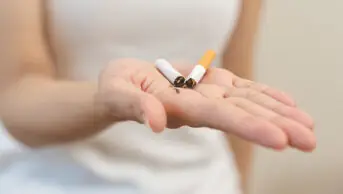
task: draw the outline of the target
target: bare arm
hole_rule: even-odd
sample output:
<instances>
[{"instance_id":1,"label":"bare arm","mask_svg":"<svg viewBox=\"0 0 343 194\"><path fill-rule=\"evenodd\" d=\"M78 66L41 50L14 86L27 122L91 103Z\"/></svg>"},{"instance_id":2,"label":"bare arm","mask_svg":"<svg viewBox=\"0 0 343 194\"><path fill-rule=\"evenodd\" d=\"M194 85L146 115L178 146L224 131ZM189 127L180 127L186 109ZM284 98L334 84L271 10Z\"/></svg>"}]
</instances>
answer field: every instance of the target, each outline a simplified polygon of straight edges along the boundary
<instances>
[{"instance_id":1,"label":"bare arm","mask_svg":"<svg viewBox=\"0 0 343 194\"><path fill-rule=\"evenodd\" d=\"M39 146L67 142L87 137L103 129L114 122L128 120L133 120L148 124L151 129L156 132L162 131L166 127L167 121L167 116L171 116L177 120L169 126L179 125L200 126L220 129L265 146L282 149L291 141L293 146L303 150L312 150L315 146L315 139L311 131L301 125L296 125L294 131L284 133L282 129L269 121L250 115L231 104L224 103L218 107L217 101L204 98L195 91L185 90L180 94L176 94L168 81L148 62L135 59L124 59L110 63L107 66L99 77L99 84L61 80L56 75L54 64L49 52L49 47L44 36L41 4L44 0L10 1L0 2L0 10L3 3L11 5L6 7L7 11L1 14L10 15L2 18L5 22L0 21L0 25L10 25L15 29L7 35L0 36L0 40L5 39L8 43L0 45L0 49L10 50L9 60L0 61L0 78L6 77L0 93L0 115L5 125L12 135L24 143L31 146ZM241 19L225 57L226 67L231 69L240 75L235 69L233 64L248 65L242 60L245 56L243 51L250 51L239 44L242 40L242 45L247 45L248 34L242 33L249 23L243 13L255 13L248 10L249 6L244 6ZM312 121L300 111L296 109L291 111L290 115L300 115L301 123L312 128ZM265 96L261 99L274 102L276 98L289 103L288 98L278 92L274 93L274 97ZM286 105L274 103L266 109L277 110L284 110ZM254 102L247 98L244 92L236 96L254 104ZM227 79L232 80L232 74L226 71ZM250 125L240 125L237 123L244 123L247 118ZM184 95L179 100L175 101L175 95ZM244 153L244 151L236 152L237 158L243 158L238 155ZM214 114L207 110L217 110ZM227 115L231 115L230 119L226 119ZM290 122L290 127L295 124ZM243 82L241 78L235 78ZM266 117L265 113L260 113Z\"/></svg>"},{"instance_id":2,"label":"bare arm","mask_svg":"<svg viewBox=\"0 0 343 194\"><path fill-rule=\"evenodd\" d=\"M230 44L228 45L226 50L224 54L223 62L224 68L228 69L237 75L244 78L249 79L253 79L253 56L254 40L256 32L258 29L260 9L261 9L261 0L256 0L252 1L248 0L242 0L242 7L237 26L231 38ZM238 166L238 169L241 175L243 189L247 190L248 175L250 171L251 162L252 158L253 148L252 144L234 136L230 136L229 138L236 158L236 162Z\"/></svg>"},{"instance_id":3,"label":"bare arm","mask_svg":"<svg viewBox=\"0 0 343 194\"><path fill-rule=\"evenodd\" d=\"M6 56L1 57L0 70L1 74L0 77L7 78L3 82L1 93L1 108L0 106L2 120L6 127L13 136L25 144L32 146L39 146L50 144L65 142L85 137L97 131L96 129L105 127L111 123L110 119L107 117L105 109L95 105L96 104L95 95L98 87L93 83L86 83L57 80L55 73L55 68L49 52L49 48L43 33L43 9L41 0L28 0L24 1L14 0L12 1L5 1L7 12L2 14L0 25L0 29L11 29L11 32L1 34L1 39L7 40L6 44L1 46L5 50L10 51L10 59Z\"/></svg>"}]
</instances>

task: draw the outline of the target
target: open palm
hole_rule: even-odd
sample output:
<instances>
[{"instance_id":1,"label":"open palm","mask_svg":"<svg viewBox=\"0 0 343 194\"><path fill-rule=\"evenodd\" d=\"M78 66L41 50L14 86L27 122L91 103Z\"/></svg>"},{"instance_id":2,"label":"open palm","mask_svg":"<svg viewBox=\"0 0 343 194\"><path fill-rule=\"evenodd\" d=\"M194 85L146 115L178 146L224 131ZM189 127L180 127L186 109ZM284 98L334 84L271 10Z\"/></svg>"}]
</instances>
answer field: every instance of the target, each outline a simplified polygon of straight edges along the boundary
<instances>
[{"instance_id":1,"label":"open palm","mask_svg":"<svg viewBox=\"0 0 343 194\"><path fill-rule=\"evenodd\" d=\"M100 77L100 92L108 95L115 95L108 103L115 116L147 123L155 132L162 131L165 127L176 128L185 125L193 127L207 127L217 129L267 147L281 149L289 145L304 151L310 151L315 148L315 138L312 131L313 123L310 117L296 107L292 99L281 92L263 85L247 80L238 77L226 70L217 68L210 68L200 84L194 90L181 88L176 91L151 63L133 59L124 59L110 63ZM178 70L185 74L191 70L192 66L184 66Z\"/></svg>"}]
</instances>

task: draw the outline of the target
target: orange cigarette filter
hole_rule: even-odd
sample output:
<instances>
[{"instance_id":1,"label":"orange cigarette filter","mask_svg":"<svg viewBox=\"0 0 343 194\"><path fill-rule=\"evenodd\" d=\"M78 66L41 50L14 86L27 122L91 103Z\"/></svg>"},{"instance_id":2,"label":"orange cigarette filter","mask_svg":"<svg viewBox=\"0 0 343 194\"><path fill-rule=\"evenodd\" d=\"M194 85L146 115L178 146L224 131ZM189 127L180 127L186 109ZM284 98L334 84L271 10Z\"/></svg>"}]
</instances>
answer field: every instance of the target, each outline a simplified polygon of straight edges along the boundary
<instances>
[{"instance_id":1,"label":"orange cigarette filter","mask_svg":"<svg viewBox=\"0 0 343 194\"><path fill-rule=\"evenodd\" d=\"M210 50L206 51L206 52L199 61L198 64L199 64L205 68L206 69L208 69L210 66L212 62L216 56L216 54L213 50Z\"/></svg>"}]
</instances>

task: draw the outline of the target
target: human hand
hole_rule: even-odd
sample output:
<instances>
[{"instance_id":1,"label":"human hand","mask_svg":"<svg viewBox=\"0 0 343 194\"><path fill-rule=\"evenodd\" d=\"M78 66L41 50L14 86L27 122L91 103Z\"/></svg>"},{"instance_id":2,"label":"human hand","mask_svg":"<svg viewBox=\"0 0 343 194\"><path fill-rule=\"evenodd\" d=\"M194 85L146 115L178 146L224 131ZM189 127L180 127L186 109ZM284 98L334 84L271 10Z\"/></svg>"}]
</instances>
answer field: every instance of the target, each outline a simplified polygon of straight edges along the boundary
<instances>
[{"instance_id":1,"label":"human hand","mask_svg":"<svg viewBox=\"0 0 343 194\"><path fill-rule=\"evenodd\" d=\"M307 114L298 108L292 98L283 92L275 89L263 84L258 83L238 77L231 72L221 68L209 68L201 82L201 83L194 89L209 99L219 99L227 101L231 105L242 111L235 110L235 114L241 114L241 117L246 117L247 112L249 115L261 120L264 120L277 127L284 133L283 135L279 134L277 139L303 151L312 151L316 146L316 140L313 132L314 124L312 118ZM263 128L258 129L256 125L256 129L250 133L251 137L247 137L247 140L256 138L267 139L266 135L273 133L266 127L263 131ZM192 69L184 65L180 65L176 67L183 75L188 75ZM240 136L246 133L246 130L240 130L238 129L230 132L235 133ZM255 125L257 124L251 123L247 122L247 125Z\"/></svg>"},{"instance_id":2,"label":"human hand","mask_svg":"<svg viewBox=\"0 0 343 194\"><path fill-rule=\"evenodd\" d=\"M109 64L100 76L98 97L105 104L112 116L118 120L133 120L149 125L154 132L161 132L165 127L176 128L185 125L193 127L208 127L221 130L238 136L242 138L264 146L279 149L285 148L288 144L305 151L313 150L315 144L314 136L309 128L312 128L312 121L303 113L294 107L291 99L271 89L261 91L260 85L245 80L239 79L227 70L208 72L201 83L193 90L180 88L178 93L163 76L150 63L133 59L122 59ZM277 111L284 111L287 106L287 114L304 119L299 121L289 116L283 116ZM278 101L282 102L278 107L274 107Z\"/></svg>"}]
</instances>

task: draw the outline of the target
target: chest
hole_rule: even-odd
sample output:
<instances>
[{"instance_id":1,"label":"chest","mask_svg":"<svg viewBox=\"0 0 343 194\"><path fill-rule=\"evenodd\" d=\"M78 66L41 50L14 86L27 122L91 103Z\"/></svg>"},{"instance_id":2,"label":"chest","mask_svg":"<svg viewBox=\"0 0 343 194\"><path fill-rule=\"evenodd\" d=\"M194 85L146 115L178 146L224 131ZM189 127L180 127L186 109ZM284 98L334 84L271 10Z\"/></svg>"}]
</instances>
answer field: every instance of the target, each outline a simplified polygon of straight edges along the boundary
<instances>
[{"instance_id":1,"label":"chest","mask_svg":"<svg viewBox=\"0 0 343 194\"><path fill-rule=\"evenodd\" d=\"M46 12L48 19L48 26L52 48L56 56L61 75L73 74L77 71L77 76L83 78L94 77L101 67L112 59L124 57L131 57L149 60L153 60L158 57L165 57L169 59L184 59L188 61L195 61L207 49L217 50L218 54L227 40L235 25L239 12L240 0L72 0L48 0L46 6Z\"/></svg>"},{"instance_id":2,"label":"chest","mask_svg":"<svg viewBox=\"0 0 343 194\"><path fill-rule=\"evenodd\" d=\"M48 7L48 12L53 31L57 31L60 36L71 39L75 41L79 40L96 41L106 40L135 44L142 42L158 42L162 40L165 42L177 40L206 40L224 36L234 26L238 10L239 0L146 0L142 1L136 0L75 0L71 1L67 0L49 0Z\"/></svg>"}]
</instances>

